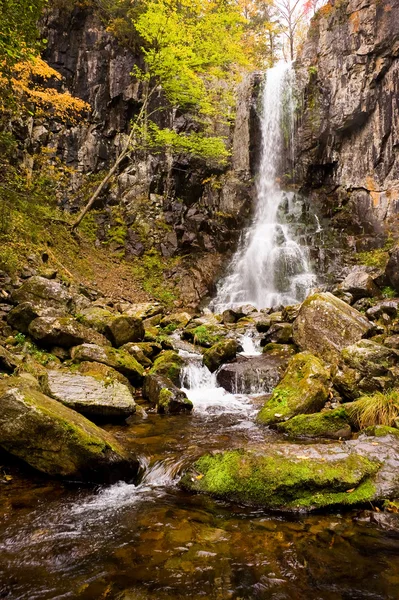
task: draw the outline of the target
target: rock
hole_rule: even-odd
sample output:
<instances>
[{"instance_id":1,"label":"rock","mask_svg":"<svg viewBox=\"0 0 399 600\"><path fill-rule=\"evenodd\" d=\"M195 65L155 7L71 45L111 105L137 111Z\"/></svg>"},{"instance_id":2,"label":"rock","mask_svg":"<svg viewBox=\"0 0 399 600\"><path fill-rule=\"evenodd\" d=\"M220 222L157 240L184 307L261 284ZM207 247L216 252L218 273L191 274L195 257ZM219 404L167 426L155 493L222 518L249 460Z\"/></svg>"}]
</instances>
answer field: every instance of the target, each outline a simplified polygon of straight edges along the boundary
<instances>
[{"instance_id":1,"label":"rock","mask_svg":"<svg viewBox=\"0 0 399 600\"><path fill-rule=\"evenodd\" d=\"M151 367L153 363L144 353L136 343L130 342L120 347L121 350L128 352L132 356L145 368Z\"/></svg>"},{"instance_id":2,"label":"rock","mask_svg":"<svg viewBox=\"0 0 399 600\"><path fill-rule=\"evenodd\" d=\"M125 375L133 385L138 386L142 385L144 369L129 353L109 347L103 347L93 344L83 344L73 348L71 352L72 360L77 363L85 361L98 362L106 365Z\"/></svg>"},{"instance_id":3,"label":"rock","mask_svg":"<svg viewBox=\"0 0 399 600\"><path fill-rule=\"evenodd\" d=\"M362 340L343 349L341 355L342 359L347 366L358 371L364 375L371 376L378 376L386 374L389 367L397 363L399 359L398 353L394 350L376 343L371 340Z\"/></svg>"},{"instance_id":4,"label":"rock","mask_svg":"<svg viewBox=\"0 0 399 600\"><path fill-rule=\"evenodd\" d=\"M108 340L99 333L81 324L72 317L38 317L32 321L29 327L29 333L36 341L45 346L50 346L54 345L67 348L84 343L90 343L102 345L109 345Z\"/></svg>"},{"instance_id":5,"label":"rock","mask_svg":"<svg viewBox=\"0 0 399 600\"><path fill-rule=\"evenodd\" d=\"M364 298L381 297L381 292L374 282L369 273L357 269L348 275L341 284L340 288L345 292L351 294L355 301Z\"/></svg>"},{"instance_id":6,"label":"rock","mask_svg":"<svg viewBox=\"0 0 399 600\"><path fill-rule=\"evenodd\" d=\"M394 349L399 350L399 335L395 335L393 336L392 336L385 338L384 343L384 345L390 348Z\"/></svg>"},{"instance_id":7,"label":"rock","mask_svg":"<svg viewBox=\"0 0 399 600\"><path fill-rule=\"evenodd\" d=\"M297 415L317 412L322 409L329 395L329 384L330 372L320 360L309 352L304 352L296 355L292 358L282 380L273 391L272 395L260 411L257 417L257 422L267 425L271 425L291 418Z\"/></svg>"},{"instance_id":8,"label":"rock","mask_svg":"<svg viewBox=\"0 0 399 600\"><path fill-rule=\"evenodd\" d=\"M212 373L216 371L221 365L232 360L236 357L237 349L237 342L232 339L227 339L229 340L224 340L215 344L210 348L204 352L203 357L203 363Z\"/></svg>"},{"instance_id":9,"label":"rock","mask_svg":"<svg viewBox=\"0 0 399 600\"><path fill-rule=\"evenodd\" d=\"M288 323L276 323L269 328L263 340L263 344L273 343L282 344L287 344L292 342L292 325Z\"/></svg>"},{"instance_id":10,"label":"rock","mask_svg":"<svg viewBox=\"0 0 399 600\"><path fill-rule=\"evenodd\" d=\"M281 379L290 359L289 355L280 353L278 354L269 354L253 357L238 356L235 361L225 365L221 368L217 374L217 383L229 392L235 394L245 394L270 393Z\"/></svg>"},{"instance_id":11,"label":"rock","mask_svg":"<svg viewBox=\"0 0 399 600\"><path fill-rule=\"evenodd\" d=\"M184 363L183 359L173 350L168 350L163 352L155 359L154 364L150 371L150 375L151 374L161 375L169 379L176 385L180 385L180 375L181 369Z\"/></svg>"},{"instance_id":12,"label":"rock","mask_svg":"<svg viewBox=\"0 0 399 600\"><path fill-rule=\"evenodd\" d=\"M264 333L268 331L272 323L271 318L267 315L263 315L261 312L260 317L258 317L255 321L255 326L258 332L260 333Z\"/></svg>"},{"instance_id":13,"label":"rock","mask_svg":"<svg viewBox=\"0 0 399 600\"><path fill-rule=\"evenodd\" d=\"M121 349L130 353L130 349L138 348L146 357L152 361L155 357L159 355L162 350L162 345L157 342L141 342L139 343L129 343L119 348Z\"/></svg>"},{"instance_id":14,"label":"rock","mask_svg":"<svg viewBox=\"0 0 399 600\"><path fill-rule=\"evenodd\" d=\"M11 378L0 383L0 400L2 408L0 416L0 445L8 452L21 459L34 468L48 475L66 477L74 480L97 481L115 481L121 478L130 478L136 475L138 470L138 461L130 457L113 436L99 428L81 415L26 384L22 378Z\"/></svg>"},{"instance_id":15,"label":"rock","mask_svg":"<svg viewBox=\"0 0 399 600\"><path fill-rule=\"evenodd\" d=\"M287 344L267 343L263 348L263 353L265 354L278 356L289 359L297 353L296 347L291 344Z\"/></svg>"},{"instance_id":16,"label":"rock","mask_svg":"<svg viewBox=\"0 0 399 600\"><path fill-rule=\"evenodd\" d=\"M15 304L20 304L24 302L29 302L34 305L41 304L49 307L62 308L67 312L73 312L76 305L76 295L73 294L57 281L51 280L38 276L34 276L29 279L19 288L13 292L11 300Z\"/></svg>"},{"instance_id":17,"label":"rock","mask_svg":"<svg viewBox=\"0 0 399 600\"><path fill-rule=\"evenodd\" d=\"M283 309L282 314L282 318L284 322L293 323L297 317L298 316L301 305L299 304L295 304L297 305L285 306Z\"/></svg>"},{"instance_id":18,"label":"rock","mask_svg":"<svg viewBox=\"0 0 399 600\"><path fill-rule=\"evenodd\" d=\"M333 382L334 387L346 401L353 401L361 395L361 391L359 388L359 383L363 376L357 371L342 364L339 367L334 377Z\"/></svg>"},{"instance_id":19,"label":"rock","mask_svg":"<svg viewBox=\"0 0 399 600\"><path fill-rule=\"evenodd\" d=\"M361 339L370 329L370 323L364 316L344 302L327 292L312 295L302 304L299 314L293 325L293 339L301 350L306 350L330 362L337 362L340 356L341 349Z\"/></svg>"},{"instance_id":20,"label":"rock","mask_svg":"<svg viewBox=\"0 0 399 600\"><path fill-rule=\"evenodd\" d=\"M16 356L7 350L7 349L0 345L0 370L5 371L11 373L21 365L22 363L21 359Z\"/></svg>"},{"instance_id":21,"label":"rock","mask_svg":"<svg viewBox=\"0 0 399 600\"><path fill-rule=\"evenodd\" d=\"M207 494L230 501L260 506L264 508L290 512L342 506L348 506L366 503L380 497L384 491L376 483L381 464L371 450L370 457L360 455L348 441L343 449L342 444L332 445L311 445L265 444L259 451L234 450L216 454L202 456L181 480L181 486L187 490ZM395 448L395 456L399 457L398 451L399 443L390 436L386 447Z\"/></svg>"},{"instance_id":22,"label":"rock","mask_svg":"<svg viewBox=\"0 0 399 600\"><path fill-rule=\"evenodd\" d=\"M105 334L115 347L119 347L130 342L139 342L144 340L145 331L143 323L141 319L136 317L121 315L110 320L105 329Z\"/></svg>"},{"instance_id":23,"label":"rock","mask_svg":"<svg viewBox=\"0 0 399 600\"><path fill-rule=\"evenodd\" d=\"M303 437L312 438L348 439L351 437L351 427L344 407L340 407L336 409L312 414L296 416L283 423L276 424L278 431L288 434L290 437L299 438Z\"/></svg>"},{"instance_id":24,"label":"rock","mask_svg":"<svg viewBox=\"0 0 399 600\"><path fill-rule=\"evenodd\" d=\"M65 316L66 312L63 308L59 309L52 307L48 307L42 304L34 304L30 302L23 302L12 309L7 316L7 321L9 325L20 332L27 334L29 330L30 323L35 319L39 317L54 317Z\"/></svg>"},{"instance_id":25,"label":"rock","mask_svg":"<svg viewBox=\"0 0 399 600\"><path fill-rule=\"evenodd\" d=\"M107 309L96 306L90 306L79 313L77 320L84 325L94 329L100 333L105 334L107 325L116 315Z\"/></svg>"},{"instance_id":26,"label":"rock","mask_svg":"<svg viewBox=\"0 0 399 600\"><path fill-rule=\"evenodd\" d=\"M143 396L149 400L152 404L156 405L158 413L175 414L183 412L189 412L193 409L193 405L184 392L179 389L172 381L163 375L155 374L148 374L145 378L143 388Z\"/></svg>"},{"instance_id":27,"label":"rock","mask_svg":"<svg viewBox=\"0 0 399 600\"><path fill-rule=\"evenodd\" d=\"M389 260L387 264L385 272L391 286L399 293L399 245L391 249Z\"/></svg>"},{"instance_id":28,"label":"rock","mask_svg":"<svg viewBox=\"0 0 399 600\"><path fill-rule=\"evenodd\" d=\"M155 302L153 303L147 303L131 304L128 306L124 306L122 311L125 315L134 317L142 319L147 319L156 315L162 315L164 310L161 304Z\"/></svg>"},{"instance_id":29,"label":"rock","mask_svg":"<svg viewBox=\"0 0 399 600\"><path fill-rule=\"evenodd\" d=\"M49 370L47 374L47 392L49 396L61 402L68 407L88 416L118 418L127 418L136 411L136 405L129 387L119 381L113 374L111 368L107 374L101 375L98 371L82 373L74 373L64 370Z\"/></svg>"},{"instance_id":30,"label":"rock","mask_svg":"<svg viewBox=\"0 0 399 600\"><path fill-rule=\"evenodd\" d=\"M398 313L399 305L399 299L386 299L377 303L371 307L366 311L366 317L372 320L377 320L385 314L392 318L396 317Z\"/></svg>"},{"instance_id":31,"label":"rock","mask_svg":"<svg viewBox=\"0 0 399 600\"><path fill-rule=\"evenodd\" d=\"M229 324L233 324L237 322L239 318L236 312L232 309L226 309L222 314L222 320L225 325Z\"/></svg>"},{"instance_id":32,"label":"rock","mask_svg":"<svg viewBox=\"0 0 399 600\"><path fill-rule=\"evenodd\" d=\"M190 321L192 317L189 313L183 312L178 313L174 313L166 316L161 319L160 323L161 327L165 328L173 326L180 329L185 327Z\"/></svg>"}]
</instances>

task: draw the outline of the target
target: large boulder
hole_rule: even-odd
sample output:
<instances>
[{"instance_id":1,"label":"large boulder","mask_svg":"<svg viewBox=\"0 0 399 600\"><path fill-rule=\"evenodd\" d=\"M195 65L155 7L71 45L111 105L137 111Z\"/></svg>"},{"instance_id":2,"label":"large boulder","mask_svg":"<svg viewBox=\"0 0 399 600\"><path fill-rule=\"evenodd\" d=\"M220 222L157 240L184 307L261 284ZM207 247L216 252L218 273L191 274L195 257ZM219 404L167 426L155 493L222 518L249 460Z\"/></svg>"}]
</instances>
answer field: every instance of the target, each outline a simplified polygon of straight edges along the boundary
<instances>
[{"instance_id":1,"label":"large boulder","mask_svg":"<svg viewBox=\"0 0 399 600\"><path fill-rule=\"evenodd\" d=\"M96 362L104 364L125 375L133 385L139 386L142 385L144 369L129 353L116 349L108 347L103 347L93 344L83 344L73 348L71 352L72 360L77 363L85 361Z\"/></svg>"},{"instance_id":2,"label":"large boulder","mask_svg":"<svg viewBox=\"0 0 399 600\"><path fill-rule=\"evenodd\" d=\"M31 302L23 302L12 309L7 316L7 321L10 326L22 333L27 334L29 330L30 323L35 319L39 317L61 317L66 315L66 311L62 308L55 308L50 306L46 306L38 303L35 304Z\"/></svg>"},{"instance_id":3,"label":"large boulder","mask_svg":"<svg viewBox=\"0 0 399 600\"><path fill-rule=\"evenodd\" d=\"M399 293L399 245L395 247L390 251L390 257L386 267L385 273L389 281L391 286Z\"/></svg>"},{"instance_id":4,"label":"large boulder","mask_svg":"<svg viewBox=\"0 0 399 600\"><path fill-rule=\"evenodd\" d=\"M105 334L111 341L115 347L119 347L130 342L139 342L144 340L145 331L143 323L141 319L133 316L119 315L110 320L105 329Z\"/></svg>"},{"instance_id":5,"label":"large boulder","mask_svg":"<svg viewBox=\"0 0 399 600\"><path fill-rule=\"evenodd\" d=\"M109 345L108 341L104 336L90 328L84 326L72 317L38 317L32 321L29 327L29 334L40 344L48 347L57 346L68 348L85 343L104 345Z\"/></svg>"},{"instance_id":6,"label":"large boulder","mask_svg":"<svg viewBox=\"0 0 399 600\"><path fill-rule=\"evenodd\" d=\"M371 324L362 314L329 292L313 294L302 304L299 314L293 325L293 339L301 350L306 350L329 362L337 362L343 348L360 340L370 330Z\"/></svg>"},{"instance_id":7,"label":"large boulder","mask_svg":"<svg viewBox=\"0 0 399 600\"><path fill-rule=\"evenodd\" d=\"M176 352L172 350L168 350L161 353L155 360L153 366L150 371L150 374L155 374L164 376L172 381L177 387L180 383L180 376L182 367L184 363L183 359Z\"/></svg>"},{"instance_id":8,"label":"large boulder","mask_svg":"<svg viewBox=\"0 0 399 600\"><path fill-rule=\"evenodd\" d=\"M143 388L143 397L149 400L153 405L157 407L157 412L163 414L176 414L184 412L189 412L193 409L193 405L184 392L177 387L172 381L163 375L155 374L148 374L145 378Z\"/></svg>"},{"instance_id":9,"label":"large boulder","mask_svg":"<svg viewBox=\"0 0 399 600\"><path fill-rule=\"evenodd\" d=\"M344 292L350 293L354 301L362 298L381 297L382 295L380 290L374 282L370 274L361 270L357 269L349 274L340 285L340 289Z\"/></svg>"},{"instance_id":10,"label":"large boulder","mask_svg":"<svg viewBox=\"0 0 399 600\"><path fill-rule=\"evenodd\" d=\"M115 481L121 478L130 478L136 475L138 468L138 461L129 456L112 435L104 431L79 414L27 384L23 378L10 378L0 383L0 401L2 409L0 415L0 446L8 452L21 459L37 470L52 476L60 476L75 480L102 481Z\"/></svg>"},{"instance_id":11,"label":"large boulder","mask_svg":"<svg viewBox=\"0 0 399 600\"><path fill-rule=\"evenodd\" d=\"M107 371L102 373L97 369L81 373L64 370L48 370L47 375L46 390L49 396L69 407L87 416L117 418L127 418L136 411L136 405L128 385L120 381L118 377L119 373L106 366Z\"/></svg>"},{"instance_id":12,"label":"large boulder","mask_svg":"<svg viewBox=\"0 0 399 600\"><path fill-rule=\"evenodd\" d=\"M372 376L380 376L385 374L390 367L398 363L399 359L399 353L395 350L370 340L366 339L355 343L343 349L341 355L342 359L347 366L356 370L365 375Z\"/></svg>"},{"instance_id":13,"label":"large boulder","mask_svg":"<svg viewBox=\"0 0 399 600\"><path fill-rule=\"evenodd\" d=\"M0 371L5 371L8 373L12 373L16 369L22 364L22 360L10 352L2 346L0 346Z\"/></svg>"},{"instance_id":14,"label":"large boulder","mask_svg":"<svg viewBox=\"0 0 399 600\"><path fill-rule=\"evenodd\" d=\"M90 305L87 298L79 294L72 292L59 282L39 276L35 276L30 278L19 288L13 292L11 299L14 304L20 304L26 302L33 304L36 307L52 307L71 314Z\"/></svg>"},{"instance_id":15,"label":"large boulder","mask_svg":"<svg viewBox=\"0 0 399 600\"><path fill-rule=\"evenodd\" d=\"M203 357L203 363L211 372L215 372L222 364L228 362L232 360L236 357L237 351L237 342L233 339L228 339L219 342L215 344L210 348L204 352Z\"/></svg>"},{"instance_id":16,"label":"large boulder","mask_svg":"<svg viewBox=\"0 0 399 600\"><path fill-rule=\"evenodd\" d=\"M281 379L286 369L291 356L283 353L277 354L265 354L253 357L238 356L236 360L223 366L217 374L217 383L232 394L243 394L270 393Z\"/></svg>"},{"instance_id":17,"label":"large boulder","mask_svg":"<svg viewBox=\"0 0 399 600\"><path fill-rule=\"evenodd\" d=\"M183 312L175 313L164 316L160 322L161 327L166 328L168 327L172 329L175 328L184 328L188 324L192 317L189 313Z\"/></svg>"},{"instance_id":18,"label":"large boulder","mask_svg":"<svg viewBox=\"0 0 399 600\"><path fill-rule=\"evenodd\" d=\"M285 422L277 424L278 431L287 434L293 438L318 438L341 439L347 439L351 437L351 431L350 420L344 407L339 408L318 413L303 415L298 415Z\"/></svg>"},{"instance_id":19,"label":"large boulder","mask_svg":"<svg viewBox=\"0 0 399 600\"><path fill-rule=\"evenodd\" d=\"M116 315L109 310L100 306L90 306L80 312L77 318L79 322L88 327L90 327L102 334L105 334L108 323L113 319Z\"/></svg>"},{"instance_id":20,"label":"large boulder","mask_svg":"<svg viewBox=\"0 0 399 600\"><path fill-rule=\"evenodd\" d=\"M399 462L399 434L389 427L377 428L368 435L364 434L353 440L343 443L313 444L263 444L259 449L230 451L201 457L185 475L181 483L183 487L189 490L212 495L221 498L283 511L298 511L379 503L399 497L399 478L397 466Z\"/></svg>"},{"instance_id":21,"label":"large boulder","mask_svg":"<svg viewBox=\"0 0 399 600\"><path fill-rule=\"evenodd\" d=\"M299 414L307 414L321 411L329 395L330 387L329 381L330 371L322 361L307 351L296 355L292 358L282 380L274 390L270 398L262 408L257 417L258 422L266 425L270 425L287 420Z\"/></svg>"}]
</instances>

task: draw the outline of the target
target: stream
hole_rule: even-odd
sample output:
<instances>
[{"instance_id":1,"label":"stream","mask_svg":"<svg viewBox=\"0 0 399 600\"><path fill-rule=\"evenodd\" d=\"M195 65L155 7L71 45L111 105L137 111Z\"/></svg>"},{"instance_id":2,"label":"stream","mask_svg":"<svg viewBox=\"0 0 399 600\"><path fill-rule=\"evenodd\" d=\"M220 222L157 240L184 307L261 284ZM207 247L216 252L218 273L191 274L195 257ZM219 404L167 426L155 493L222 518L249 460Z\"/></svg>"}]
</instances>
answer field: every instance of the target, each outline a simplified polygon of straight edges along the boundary
<instances>
[{"instance_id":1,"label":"stream","mask_svg":"<svg viewBox=\"0 0 399 600\"><path fill-rule=\"evenodd\" d=\"M215 376L201 365L201 356L192 351L180 350L187 363L182 376L182 384L194 405L193 415L164 416L149 412L147 418L138 418L129 425L114 425L106 427L141 457L143 475L139 484L119 483L111 486L85 487L42 479L15 466L10 484L0 484L1 510L0 541L0 597L16 600L42 600L70 598L99 599L117 598L125 600L182 598L307 600L386 599L399 597L399 530L385 530L370 520L369 514L358 511L344 514L283 516L190 494L179 489L178 480L187 465L205 451L256 445L266 438L272 442L274 434L259 428L253 421L259 405L256 396L232 395L217 387ZM253 339L248 338L242 341L246 356L257 352Z\"/></svg>"}]
</instances>

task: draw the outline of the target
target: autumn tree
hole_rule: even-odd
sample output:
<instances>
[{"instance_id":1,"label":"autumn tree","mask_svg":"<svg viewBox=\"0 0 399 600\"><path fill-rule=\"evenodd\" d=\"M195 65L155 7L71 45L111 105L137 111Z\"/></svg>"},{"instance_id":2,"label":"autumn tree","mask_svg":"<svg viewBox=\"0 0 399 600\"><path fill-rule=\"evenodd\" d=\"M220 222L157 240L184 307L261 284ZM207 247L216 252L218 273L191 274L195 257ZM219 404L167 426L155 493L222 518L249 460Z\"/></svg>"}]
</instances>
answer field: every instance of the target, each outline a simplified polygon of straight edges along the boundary
<instances>
[{"instance_id":1,"label":"autumn tree","mask_svg":"<svg viewBox=\"0 0 399 600\"><path fill-rule=\"evenodd\" d=\"M275 9L273 0L238 0L238 4L242 13L246 20L244 42L254 64L261 68L272 66L276 60L276 56L278 43L278 37L281 32L281 26L278 20L278 16Z\"/></svg>"},{"instance_id":2,"label":"autumn tree","mask_svg":"<svg viewBox=\"0 0 399 600\"><path fill-rule=\"evenodd\" d=\"M216 123L231 116L233 103L233 84L237 82L240 68L247 63L242 41L245 21L235 0L146 0L131 3L125 15L119 9L126 4L126 0L110 5L108 0L106 5L102 1L102 8L106 7L111 17L109 27L119 37L123 36L125 43L140 41L143 68L135 67L131 76L142 83L141 108L131 124L130 131L115 161L73 224L73 228L77 227L126 157L141 149L166 149L172 153L182 152L219 162L225 160L228 154L223 138L215 134ZM188 113L195 124L190 133L176 131L173 127L161 127L157 118L160 112L173 110Z\"/></svg>"},{"instance_id":3,"label":"autumn tree","mask_svg":"<svg viewBox=\"0 0 399 600\"><path fill-rule=\"evenodd\" d=\"M306 9L302 0L275 0L275 6L281 23L283 27L283 35L287 38L289 46L289 54L290 60L294 60L295 50L295 37L297 30L300 25L306 18Z\"/></svg>"}]
</instances>

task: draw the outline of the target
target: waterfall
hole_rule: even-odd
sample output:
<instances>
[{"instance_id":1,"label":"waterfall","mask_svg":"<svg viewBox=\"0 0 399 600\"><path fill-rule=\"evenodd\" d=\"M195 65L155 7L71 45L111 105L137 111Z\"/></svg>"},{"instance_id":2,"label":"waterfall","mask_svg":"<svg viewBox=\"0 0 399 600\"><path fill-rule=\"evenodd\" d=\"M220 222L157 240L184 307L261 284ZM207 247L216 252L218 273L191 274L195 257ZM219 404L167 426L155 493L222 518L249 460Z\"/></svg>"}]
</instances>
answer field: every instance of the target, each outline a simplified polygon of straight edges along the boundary
<instances>
[{"instance_id":1,"label":"waterfall","mask_svg":"<svg viewBox=\"0 0 399 600\"><path fill-rule=\"evenodd\" d=\"M284 212L291 214L294 193L282 191L279 181L283 159L284 146L292 147L294 105L292 92L293 82L293 70L290 64L282 62L267 72L262 95L262 112L261 119L262 149L256 186L257 200L253 222L243 236L238 249L233 258L226 277L219 285L216 297L210 305L216 313L248 302L259 309L272 306L293 304L303 300L308 294L314 282L308 262L307 249L294 240L289 226L284 220Z\"/></svg>"}]
</instances>

